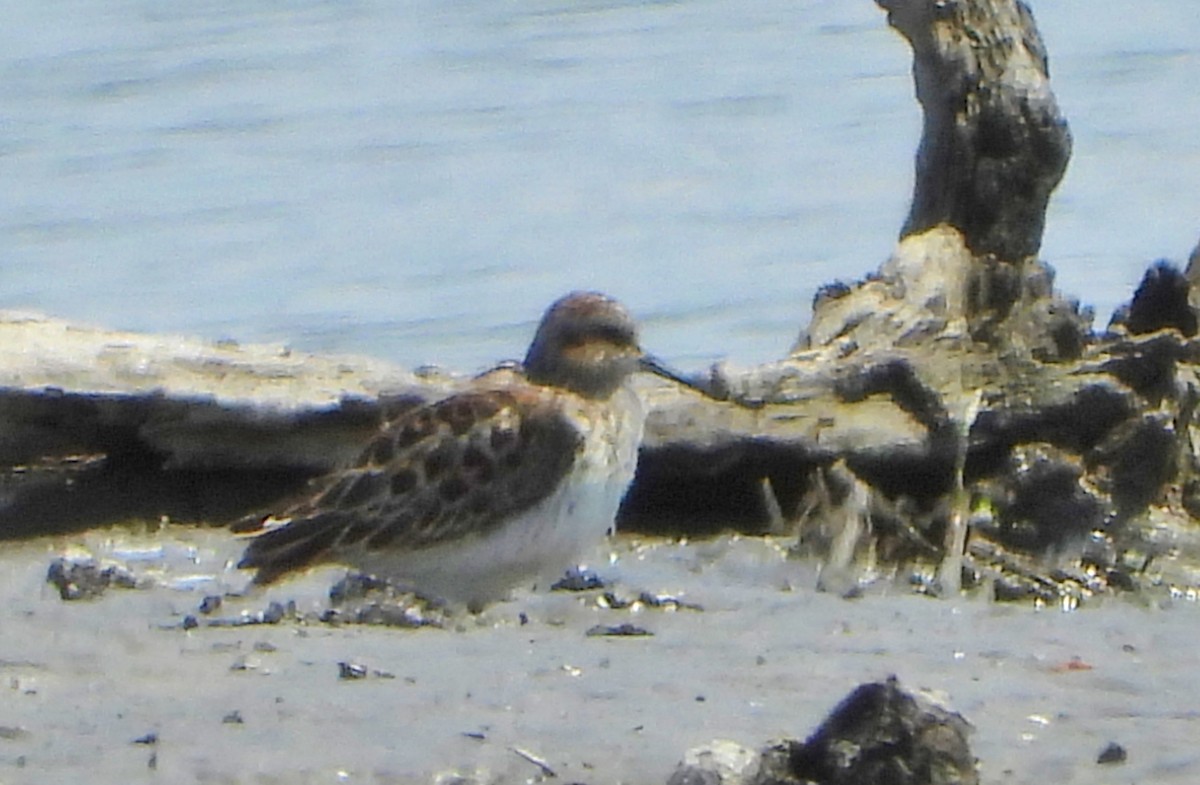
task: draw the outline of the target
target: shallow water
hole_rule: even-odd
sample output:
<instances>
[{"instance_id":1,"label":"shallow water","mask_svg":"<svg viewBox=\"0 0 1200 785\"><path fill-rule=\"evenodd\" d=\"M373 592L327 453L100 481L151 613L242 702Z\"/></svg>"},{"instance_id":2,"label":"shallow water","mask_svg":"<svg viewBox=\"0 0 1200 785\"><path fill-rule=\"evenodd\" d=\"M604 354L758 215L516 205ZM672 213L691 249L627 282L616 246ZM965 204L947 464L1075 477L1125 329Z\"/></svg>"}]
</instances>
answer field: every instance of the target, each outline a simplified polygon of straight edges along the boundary
<instances>
[{"instance_id":1,"label":"shallow water","mask_svg":"<svg viewBox=\"0 0 1200 785\"><path fill-rule=\"evenodd\" d=\"M158 777L173 782L426 782L451 770L499 782L537 782L538 770L512 750L518 747L544 760L562 781L662 783L688 748L724 737L755 748L776 737L804 738L856 684L896 674L909 689L928 688L975 725L972 744L984 783L1194 783L1200 775L1195 679L1200 661L1194 638L1200 607L1186 599L1164 600L1147 607L1113 599L1072 613L969 599L939 602L882 582L854 601L816 592L813 565L786 560L773 542L733 538L689 545L619 538L599 567L617 594L666 593L700 605L704 610L605 610L589 595L526 593L441 629L410 630L297 624L181 630L182 615L195 612L204 595L243 587L248 576L227 569L239 546L222 532L169 527L151 536L118 531L16 545L0 554L0 668L6 695L0 706L0 781L140 782L154 754ZM65 603L42 581L50 558L69 544L120 562L159 586L145 591L112 590L98 601ZM261 610L271 598L314 609L338 572L331 567L242 600L228 598L218 617ZM592 625L634 623L654 634L629 638L588 637ZM1128 750L1125 764L1099 767L1095 757L1112 740ZM359 682L338 679L340 660L364 665L370 675ZM154 747L132 743L150 733L158 734Z\"/></svg>"},{"instance_id":2,"label":"shallow water","mask_svg":"<svg viewBox=\"0 0 1200 785\"><path fill-rule=\"evenodd\" d=\"M906 210L920 115L912 96L909 50L872 2L648 2L540 0L532 3L208 0L184 4L74 0L65 5L14 5L0 47L0 238L0 307L35 309L114 327L290 343L300 348L359 352L468 371L522 353L532 323L549 301L572 288L597 287L626 300L645 321L647 346L687 367L722 358L741 365L776 358L794 341L819 283L862 276L888 255ZM1200 136L1195 133L1200 104L1193 82L1200 56L1200 20L1190 0L1147 0L1136 13L1083 0L1034 3L1052 58L1053 83L1075 134L1075 156L1051 207L1043 255L1059 269L1061 286L1107 314L1134 286L1146 262L1161 256L1183 259L1200 235Z\"/></svg>"}]
</instances>

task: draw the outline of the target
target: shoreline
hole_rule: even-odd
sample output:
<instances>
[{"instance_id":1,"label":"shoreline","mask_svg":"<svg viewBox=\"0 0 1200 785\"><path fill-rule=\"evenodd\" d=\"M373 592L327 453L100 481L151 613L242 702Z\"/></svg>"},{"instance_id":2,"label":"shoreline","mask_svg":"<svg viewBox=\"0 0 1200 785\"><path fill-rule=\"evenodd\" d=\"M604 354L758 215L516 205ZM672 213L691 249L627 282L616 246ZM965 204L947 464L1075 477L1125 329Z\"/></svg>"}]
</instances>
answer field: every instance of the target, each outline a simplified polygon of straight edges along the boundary
<instances>
[{"instance_id":1,"label":"shoreline","mask_svg":"<svg viewBox=\"0 0 1200 785\"><path fill-rule=\"evenodd\" d=\"M540 781L545 776L512 748L544 760L562 782L665 782L688 749L725 737L754 750L780 737L804 739L855 684L896 674L907 687L932 689L976 727L970 738L984 784L1042 780L1094 784L1097 754L1111 740L1130 751L1119 778L1181 784L1200 774L1200 755L1190 743L1192 676L1200 661L1190 636L1200 607L1195 600L1162 601L1147 608L1116 598L1071 613L969 598L934 601L882 583L854 601L815 591L816 564L785 559L769 541L731 536L688 544L623 536L610 543L617 558L599 569L623 596L645 590L685 598L704 610L605 610L586 594L525 593L437 630L283 623L184 630L180 622L216 587L239 589L247 577L225 569L237 545L223 532L171 526L152 537L113 530L9 544L1 555L0 668L12 696L0 714L0 780L32 774L58 782L82 775L97 783L137 781L154 755L157 775L179 782L431 782L451 771L480 782ZM160 576L157 588L111 591L95 601L63 602L44 580L46 565L71 542L104 559L117 554L135 574ZM260 610L269 598L318 606L339 570L324 569L252 597L226 599L220 614ZM594 624L634 623L653 634L634 637L587 636ZM363 666L367 679L339 679L339 661ZM154 745L135 743L149 733Z\"/></svg>"}]
</instances>

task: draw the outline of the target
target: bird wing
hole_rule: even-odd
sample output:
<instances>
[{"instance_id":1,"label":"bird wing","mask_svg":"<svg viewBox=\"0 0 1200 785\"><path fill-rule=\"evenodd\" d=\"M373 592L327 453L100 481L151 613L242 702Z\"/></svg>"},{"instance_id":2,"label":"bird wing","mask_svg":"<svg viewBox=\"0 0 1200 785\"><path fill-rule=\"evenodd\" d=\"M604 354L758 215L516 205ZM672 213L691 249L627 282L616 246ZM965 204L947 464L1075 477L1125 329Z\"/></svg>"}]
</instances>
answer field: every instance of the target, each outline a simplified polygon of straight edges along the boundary
<instances>
[{"instance_id":1,"label":"bird wing","mask_svg":"<svg viewBox=\"0 0 1200 785\"><path fill-rule=\"evenodd\" d=\"M584 441L580 430L545 395L524 387L462 393L406 413L385 426L364 451L353 468L333 473L319 493L277 517L288 522L257 535L248 546L238 567L257 569L255 582L266 583L291 570L332 557L349 548L415 550L492 529L549 496L571 468Z\"/></svg>"}]
</instances>

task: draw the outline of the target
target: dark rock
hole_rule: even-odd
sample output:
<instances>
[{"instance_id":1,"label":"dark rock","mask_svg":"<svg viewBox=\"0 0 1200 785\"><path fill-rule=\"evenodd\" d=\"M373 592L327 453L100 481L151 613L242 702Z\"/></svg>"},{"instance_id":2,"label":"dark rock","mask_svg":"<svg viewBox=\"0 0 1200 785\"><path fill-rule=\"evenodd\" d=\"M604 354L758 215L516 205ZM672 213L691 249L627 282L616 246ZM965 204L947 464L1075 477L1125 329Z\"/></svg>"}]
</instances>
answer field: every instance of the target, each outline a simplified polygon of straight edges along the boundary
<instances>
[{"instance_id":1,"label":"dark rock","mask_svg":"<svg viewBox=\"0 0 1200 785\"><path fill-rule=\"evenodd\" d=\"M426 600L408 590L373 576L357 573L350 573L330 589L329 595L331 606L321 616L321 621L332 624L358 624L406 628L441 627L445 620L445 609L435 602Z\"/></svg>"},{"instance_id":2,"label":"dark rock","mask_svg":"<svg viewBox=\"0 0 1200 785\"><path fill-rule=\"evenodd\" d=\"M757 755L735 743L721 739L689 751L669 779L669 785L979 785L976 763L966 740L972 726L958 714L938 706L928 698L903 691L894 676L885 682L860 685L832 711L815 733L805 742L787 740L765 746Z\"/></svg>"},{"instance_id":3,"label":"dark rock","mask_svg":"<svg viewBox=\"0 0 1200 785\"><path fill-rule=\"evenodd\" d=\"M444 620L441 614L430 610L419 604L401 601L394 602L368 602L353 607L349 615L344 613L336 619L341 623L351 622L359 624L413 629L424 627L443 627Z\"/></svg>"},{"instance_id":4,"label":"dark rock","mask_svg":"<svg viewBox=\"0 0 1200 785\"><path fill-rule=\"evenodd\" d=\"M653 636L652 632L642 627L627 622L616 625L595 625L587 630L585 634L589 637L638 637Z\"/></svg>"},{"instance_id":5,"label":"dark rock","mask_svg":"<svg viewBox=\"0 0 1200 785\"><path fill-rule=\"evenodd\" d=\"M269 603L267 608L263 612L261 616L261 622L264 624L276 624L283 620L287 614L285 606L281 603L273 601Z\"/></svg>"},{"instance_id":6,"label":"dark rock","mask_svg":"<svg viewBox=\"0 0 1200 785\"><path fill-rule=\"evenodd\" d=\"M61 557L52 562L47 572L47 581L56 587L62 599L68 601L98 598L111 586L122 588L138 588L138 582L135 576L127 570L117 565L110 565L102 567L92 559L77 560Z\"/></svg>"},{"instance_id":7,"label":"dark rock","mask_svg":"<svg viewBox=\"0 0 1200 785\"><path fill-rule=\"evenodd\" d=\"M701 612L705 609L701 604L686 601L674 596L654 594L644 591L639 593L637 602L644 607L659 609L670 611L687 610Z\"/></svg>"},{"instance_id":8,"label":"dark rock","mask_svg":"<svg viewBox=\"0 0 1200 785\"><path fill-rule=\"evenodd\" d=\"M814 734L804 742L785 742L764 752L755 785L978 785L976 763L966 739L971 727L959 714L947 710L922 697L903 691L894 677L885 682L861 685L840 703Z\"/></svg>"},{"instance_id":9,"label":"dark rock","mask_svg":"<svg viewBox=\"0 0 1200 785\"><path fill-rule=\"evenodd\" d=\"M387 593L393 590L392 585L386 581L373 576L360 573L352 572L336 583L330 589L328 595L331 603L336 606L382 593Z\"/></svg>"},{"instance_id":10,"label":"dark rock","mask_svg":"<svg viewBox=\"0 0 1200 785\"><path fill-rule=\"evenodd\" d=\"M597 605L610 610L619 610L649 608L662 609L670 611L687 610L702 612L703 606L668 595L657 595L644 591L639 593L636 599L623 598L611 591L606 591L597 599Z\"/></svg>"},{"instance_id":11,"label":"dark rock","mask_svg":"<svg viewBox=\"0 0 1200 785\"><path fill-rule=\"evenodd\" d=\"M1109 742L1099 754L1096 762L1101 765L1122 763L1126 761L1127 755L1125 748L1116 742Z\"/></svg>"},{"instance_id":12,"label":"dark rock","mask_svg":"<svg viewBox=\"0 0 1200 785\"><path fill-rule=\"evenodd\" d=\"M339 679L346 680L354 680L365 679L368 674L368 670L365 666L355 663L343 661L338 661L338 665Z\"/></svg>"},{"instance_id":13,"label":"dark rock","mask_svg":"<svg viewBox=\"0 0 1200 785\"><path fill-rule=\"evenodd\" d=\"M598 574L591 570L581 569L577 566L569 569L563 577L551 585L551 591L580 592L604 588L608 585Z\"/></svg>"},{"instance_id":14,"label":"dark rock","mask_svg":"<svg viewBox=\"0 0 1200 785\"><path fill-rule=\"evenodd\" d=\"M220 608L223 602L222 597L218 595L209 595L204 597L198 608L198 612L204 615L212 614Z\"/></svg>"}]
</instances>

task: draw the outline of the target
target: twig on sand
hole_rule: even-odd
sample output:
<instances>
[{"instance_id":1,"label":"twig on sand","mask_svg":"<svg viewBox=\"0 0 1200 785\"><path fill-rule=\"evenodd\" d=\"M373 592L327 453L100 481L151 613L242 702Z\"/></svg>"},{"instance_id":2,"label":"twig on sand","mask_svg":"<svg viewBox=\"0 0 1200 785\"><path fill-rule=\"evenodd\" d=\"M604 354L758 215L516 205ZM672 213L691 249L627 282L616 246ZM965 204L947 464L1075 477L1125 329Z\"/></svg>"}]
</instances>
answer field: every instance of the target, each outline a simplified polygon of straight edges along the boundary
<instances>
[{"instance_id":1,"label":"twig on sand","mask_svg":"<svg viewBox=\"0 0 1200 785\"><path fill-rule=\"evenodd\" d=\"M557 773L553 770L545 760L538 757L532 753L519 747L514 746L509 749L515 754L538 768L543 776L550 778L557 777Z\"/></svg>"}]
</instances>

